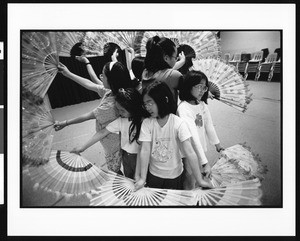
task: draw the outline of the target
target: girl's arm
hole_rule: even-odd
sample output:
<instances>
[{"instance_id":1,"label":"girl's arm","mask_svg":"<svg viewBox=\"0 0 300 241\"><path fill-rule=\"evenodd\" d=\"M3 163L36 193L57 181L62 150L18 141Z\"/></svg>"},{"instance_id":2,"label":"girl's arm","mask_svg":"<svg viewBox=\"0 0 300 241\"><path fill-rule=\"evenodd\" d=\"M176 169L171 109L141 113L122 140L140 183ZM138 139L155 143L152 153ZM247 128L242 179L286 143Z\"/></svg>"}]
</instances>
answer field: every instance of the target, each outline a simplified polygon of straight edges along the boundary
<instances>
[{"instance_id":1,"label":"girl's arm","mask_svg":"<svg viewBox=\"0 0 300 241\"><path fill-rule=\"evenodd\" d=\"M134 52L133 48L128 47L128 48L125 49L126 63L128 71L132 70L131 69L131 64L134 57Z\"/></svg>"},{"instance_id":2,"label":"girl's arm","mask_svg":"<svg viewBox=\"0 0 300 241\"><path fill-rule=\"evenodd\" d=\"M217 151L219 152L224 149L220 144L220 142L215 130L211 116L210 112L207 106L204 103L205 107L204 122L204 126L206 134L208 138L208 139L212 145L215 145Z\"/></svg>"},{"instance_id":3,"label":"girl's arm","mask_svg":"<svg viewBox=\"0 0 300 241\"><path fill-rule=\"evenodd\" d=\"M102 81L98 78L91 64L90 63L90 62L86 57L82 56L76 56L75 58L79 61L84 63L86 66L90 77L93 82L99 85L103 85Z\"/></svg>"},{"instance_id":4,"label":"girl's arm","mask_svg":"<svg viewBox=\"0 0 300 241\"><path fill-rule=\"evenodd\" d=\"M213 188L212 184L204 180L200 171L199 166L197 162L197 158L196 154L193 149L193 148L189 138L186 140L182 142L182 147L185 155L191 167L193 174L194 178L195 178L198 185L202 187Z\"/></svg>"},{"instance_id":5,"label":"girl's arm","mask_svg":"<svg viewBox=\"0 0 300 241\"><path fill-rule=\"evenodd\" d=\"M135 184L135 189L136 191L143 187L145 183L147 176L148 169L150 158L150 156L151 142L142 142L142 145L140 155L140 177Z\"/></svg>"},{"instance_id":6,"label":"girl's arm","mask_svg":"<svg viewBox=\"0 0 300 241\"><path fill-rule=\"evenodd\" d=\"M179 53L179 59L175 64L173 67L173 69L177 70L181 68L185 63L186 59L184 52L182 51L183 52Z\"/></svg>"},{"instance_id":7,"label":"girl's arm","mask_svg":"<svg viewBox=\"0 0 300 241\"><path fill-rule=\"evenodd\" d=\"M70 72L66 66L61 63L60 62L58 68L60 73L61 73L68 78L79 84L87 89L91 90L95 92L99 93L99 85L94 83L87 79L79 76L75 74Z\"/></svg>"},{"instance_id":8,"label":"girl's arm","mask_svg":"<svg viewBox=\"0 0 300 241\"><path fill-rule=\"evenodd\" d=\"M58 131L69 125L80 123L91 119L95 119L95 115L94 115L93 111L86 113L78 117L68 120L67 120L60 122L55 122L54 127L56 131Z\"/></svg>"},{"instance_id":9,"label":"girl's arm","mask_svg":"<svg viewBox=\"0 0 300 241\"><path fill-rule=\"evenodd\" d=\"M141 154L140 156L141 150L141 144L137 154L136 166L134 179L137 181L140 179L141 175Z\"/></svg>"},{"instance_id":10,"label":"girl's arm","mask_svg":"<svg viewBox=\"0 0 300 241\"><path fill-rule=\"evenodd\" d=\"M78 154L84 151L88 148L93 145L100 140L106 136L110 133L106 128L104 128L98 132L91 138L82 146L78 148L74 148L71 152L72 153L76 153Z\"/></svg>"}]
</instances>

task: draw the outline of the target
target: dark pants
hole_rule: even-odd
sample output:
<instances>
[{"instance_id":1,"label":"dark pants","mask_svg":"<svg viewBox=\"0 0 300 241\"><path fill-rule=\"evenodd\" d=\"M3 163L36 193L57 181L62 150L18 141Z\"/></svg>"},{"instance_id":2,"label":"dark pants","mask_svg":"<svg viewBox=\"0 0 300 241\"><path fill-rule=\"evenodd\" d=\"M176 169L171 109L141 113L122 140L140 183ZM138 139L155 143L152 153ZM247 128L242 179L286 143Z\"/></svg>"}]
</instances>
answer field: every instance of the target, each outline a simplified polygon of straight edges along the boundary
<instances>
[{"instance_id":1,"label":"dark pants","mask_svg":"<svg viewBox=\"0 0 300 241\"><path fill-rule=\"evenodd\" d=\"M122 155L123 165L124 175L129 178L134 179L135 172L136 166L137 154L135 154L127 153L126 151L122 150Z\"/></svg>"},{"instance_id":2,"label":"dark pants","mask_svg":"<svg viewBox=\"0 0 300 241\"><path fill-rule=\"evenodd\" d=\"M173 179L169 179L163 178L158 177L152 174L148 171L146 183L147 188L148 187L154 188L169 189L177 189L181 190L183 189L182 174L177 177Z\"/></svg>"}]
</instances>

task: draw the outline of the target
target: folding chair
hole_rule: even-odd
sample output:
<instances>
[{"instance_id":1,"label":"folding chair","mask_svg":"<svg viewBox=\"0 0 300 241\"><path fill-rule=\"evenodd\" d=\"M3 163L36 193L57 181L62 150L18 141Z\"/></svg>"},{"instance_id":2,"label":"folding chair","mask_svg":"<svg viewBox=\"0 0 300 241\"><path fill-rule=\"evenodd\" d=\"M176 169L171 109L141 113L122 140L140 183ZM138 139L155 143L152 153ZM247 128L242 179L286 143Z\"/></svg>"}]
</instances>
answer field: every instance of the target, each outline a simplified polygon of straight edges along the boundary
<instances>
[{"instance_id":1,"label":"folding chair","mask_svg":"<svg viewBox=\"0 0 300 241\"><path fill-rule=\"evenodd\" d=\"M270 70L269 77L268 75L268 80L270 83L272 79L274 74L281 74L281 62L280 60L278 61L273 62L272 66Z\"/></svg>"},{"instance_id":2,"label":"folding chair","mask_svg":"<svg viewBox=\"0 0 300 241\"><path fill-rule=\"evenodd\" d=\"M255 77L255 81L258 81L260 79L261 75L261 73L268 73L268 82L270 78L270 72L273 65L277 58L277 53L271 53L273 54L269 54L266 59L265 62L261 63L258 68L258 71Z\"/></svg>"},{"instance_id":3,"label":"folding chair","mask_svg":"<svg viewBox=\"0 0 300 241\"><path fill-rule=\"evenodd\" d=\"M249 60L248 64L247 62L247 67L246 67L244 79L246 80L249 74L249 73L253 73L257 74L258 68L258 67L260 64L262 60L263 55L263 51L257 51L259 52L255 52L251 60Z\"/></svg>"},{"instance_id":4,"label":"folding chair","mask_svg":"<svg viewBox=\"0 0 300 241\"><path fill-rule=\"evenodd\" d=\"M234 54L233 58L230 62L229 60L229 64L230 64L236 67L236 70L238 70L238 65L241 60L241 54L239 53L235 53L237 54Z\"/></svg>"}]
</instances>

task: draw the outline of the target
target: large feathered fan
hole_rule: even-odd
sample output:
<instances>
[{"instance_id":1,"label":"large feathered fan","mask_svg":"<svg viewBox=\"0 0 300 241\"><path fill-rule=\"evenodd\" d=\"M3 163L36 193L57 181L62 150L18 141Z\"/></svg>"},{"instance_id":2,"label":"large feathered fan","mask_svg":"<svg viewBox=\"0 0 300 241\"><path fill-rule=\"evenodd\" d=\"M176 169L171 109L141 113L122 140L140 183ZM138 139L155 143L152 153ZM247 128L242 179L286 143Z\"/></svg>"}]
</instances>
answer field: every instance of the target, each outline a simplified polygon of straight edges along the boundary
<instances>
[{"instance_id":1,"label":"large feathered fan","mask_svg":"<svg viewBox=\"0 0 300 241\"><path fill-rule=\"evenodd\" d=\"M135 192L134 189L134 184L132 180L125 177L119 175L115 175L115 178L107 182L102 186L98 190L98 194L90 200L90 205L93 206L159 206L171 206L192 205L194 202L193 198L193 194L189 191L179 190L163 189L149 188L145 187Z\"/></svg>"},{"instance_id":2,"label":"large feathered fan","mask_svg":"<svg viewBox=\"0 0 300 241\"><path fill-rule=\"evenodd\" d=\"M219 60L213 59L198 59L193 61L193 65L190 69L201 71L208 77L209 83L209 90L214 96L218 100L240 111L245 112L248 104L252 101L251 96L252 94L249 93L248 85L241 75L236 71L234 67L223 62Z\"/></svg>"},{"instance_id":3,"label":"large feathered fan","mask_svg":"<svg viewBox=\"0 0 300 241\"><path fill-rule=\"evenodd\" d=\"M196 189L191 191L194 195L197 205L202 206L237 206L235 205L242 206L252 206L261 205L262 190L260 188L260 183L259 179L253 179L251 180L243 181L235 183L229 184L223 187L218 187L211 189Z\"/></svg>"},{"instance_id":4,"label":"large feathered fan","mask_svg":"<svg viewBox=\"0 0 300 241\"><path fill-rule=\"evenodd\" d=\"M28 167L23 171L30 175L32 180L35 182L34 188L36 189L40 187L45 190L53 192L59 195L69 196L86 194L89 197L91 197L90 193L98 187L102 185L111 178L109 173L97 167L81 156L74 153L70 153L66 151L52 150L48 163L37 167Z\"/></svg>"},{"instance_id":5,"label":"large feathered fan","mask_svg":"<svg viewBox=\"0 0 300 241\"><path fill-rule=\"evenodd\" d=\"M71 53L71 51L77 43L78 44L79 44L83 51L85 50L84 41L85 36L85 32L76 32L73 31L69 32L56 32L57 43L59 43L57 47L58 49L59 56L61 56L70 57Z\"/></svg>"},{"instance_id":6,"label":"large feathered fan","mask_svg":"<svg viewBox=\"0 0 300 241\"><path fill-rule=\"evenodd\" d=\"M242 181L258 178L261 182L264 178L263 174L264 175L267 171L267 166L263 165L258 155L256 155L251 151L249 146L245 144L237 144L233 146L226 148L222 153L222 157L217 160L212 167L212 184L215 186L225 186L232 183L236 183Z\"/></svg>"},{"instance_id":7,"label":"large feathered fan","mask_svg":"<svg viewBox=\"0 0 300 241\"><path fill-rule=\"evenodd\" d=\"M49 159L53 138L53 131L54 119L49 108L44 102L38 103L31 98L27 98L23 95L22 102L22 165L27 165L28 164L34 166L45 164Z\"/></svg>"},{"instance_id":8,"label":"large feathered fan","mask_svg":"<svg viewBox=\"0 0 300 241\"><path fill-rule=\"evenodd\" d=\"M220 42L215 33L210 31L149 31L145 32L141 41L140 48L135 51L143 57L147 56L146 55L146 44L149 38L153 37L157 35L160 37L166 37L171 39L175 43L177 47L187 45L193 49L196 54L196 58L220 58L221 53L220 50ZM188 52L184 54L188 56Z\"/></svg>"},{"instance_id":9,"label":"large feathered fan","mask_svg":"<svg viewBox=\"0 0 300 241\"><path fill-rule=\"evenodd\" d=\"M57 65L58 67L59 60L56 42L56 36L54 32L23 32L22 35L22 87L26 89L34 94L43 98L52 82L58 71Z\"/></svg>"}]
</instances>

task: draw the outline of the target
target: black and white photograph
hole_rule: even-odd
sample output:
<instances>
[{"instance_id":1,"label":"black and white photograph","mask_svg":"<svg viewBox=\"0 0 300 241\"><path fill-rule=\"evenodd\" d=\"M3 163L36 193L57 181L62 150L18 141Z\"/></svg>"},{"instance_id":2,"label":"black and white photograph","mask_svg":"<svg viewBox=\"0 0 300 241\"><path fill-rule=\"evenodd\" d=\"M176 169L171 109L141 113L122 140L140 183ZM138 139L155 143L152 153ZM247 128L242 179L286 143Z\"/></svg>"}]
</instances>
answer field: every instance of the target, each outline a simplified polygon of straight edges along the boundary
<instances>
[{"instance_id":1,"label":"black and white photograph","mask_svg":"<svg viewBox=\"0 0 300 241\"><path fill-rule=\"evenodd\" d=\"M34 10L27 4L8 4L8 52L11 57L7 62L8 101L10 108L8 114L8 216L13 215L8 224L8 234L19 235L32 234L33 228L26 228L20 221L32 216L36 235L66 234L70 235L182 235L194 236L229 235L271 235L288 235L294 232L295 178L295 156L293 122L295 71L295 33L290 18L294 6L290 4L240 5L222 5L222 10L215 5L187 4L33 4ZM243 25L222 17L227 16L223 10L239 15L246 9L255 10L254 18L267 8L270 16L253 19ZM83 218L91 223L86 230L76 230L73 225ZM283 22L269 20L279 11L284 15ZM174 228L180 220L187 220L181 229ZM155 230L148 230L137 220L142 220ZM217 231L210 225L211 221L221 228ZM234 222L239 223L235 229L227 228ZM216 16L206 20L213 9ZM121 226L118 234L113 231L115 226ZM205 230L197 229L200 224ZM274 219L282 222L274 224ZM138 227L132 230L131 224ZM55 227L49 227L54 221ZM42 218L43 228L39 222Z\"/></svg>"}]
</instances>

